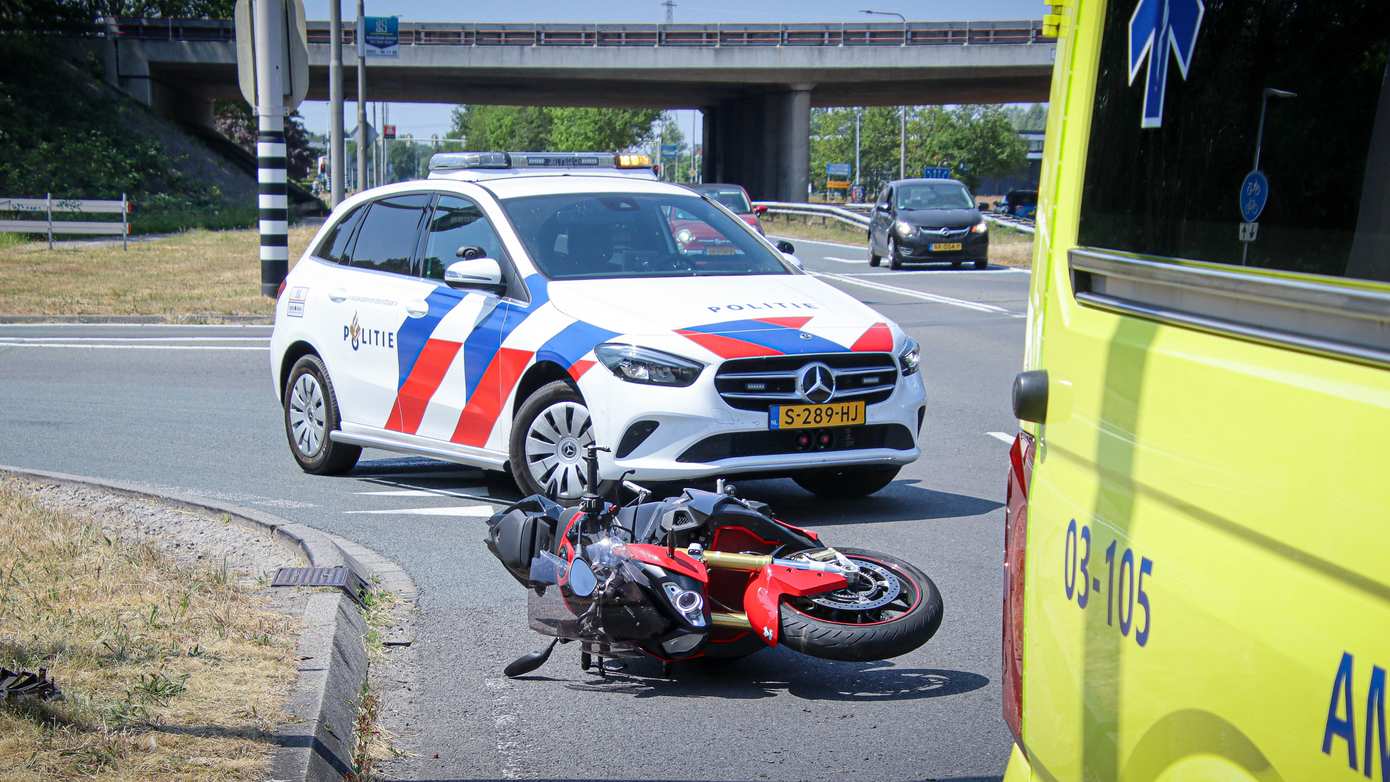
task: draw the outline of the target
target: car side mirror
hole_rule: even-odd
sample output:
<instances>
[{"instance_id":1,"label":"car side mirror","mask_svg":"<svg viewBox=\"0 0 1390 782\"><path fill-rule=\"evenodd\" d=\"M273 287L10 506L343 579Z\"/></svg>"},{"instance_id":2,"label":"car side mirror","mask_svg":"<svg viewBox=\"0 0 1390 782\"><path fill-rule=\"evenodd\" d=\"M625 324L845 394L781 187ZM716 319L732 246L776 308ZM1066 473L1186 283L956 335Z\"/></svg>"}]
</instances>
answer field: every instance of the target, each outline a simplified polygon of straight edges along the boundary
<instances>
[{"instance_id":1,"label":"car side mirror","mask_svg":"<svg viewBox=\"0 0 1390 782\"><path fill-rule=\"evenodd\" d=\"M476 288L496 291L502 289L503 285L501 269L497 261L490 258L483 257L457 261L449 265L444 271L444 281L449 287L463 289Z\"/></svg>"}]
</instances>

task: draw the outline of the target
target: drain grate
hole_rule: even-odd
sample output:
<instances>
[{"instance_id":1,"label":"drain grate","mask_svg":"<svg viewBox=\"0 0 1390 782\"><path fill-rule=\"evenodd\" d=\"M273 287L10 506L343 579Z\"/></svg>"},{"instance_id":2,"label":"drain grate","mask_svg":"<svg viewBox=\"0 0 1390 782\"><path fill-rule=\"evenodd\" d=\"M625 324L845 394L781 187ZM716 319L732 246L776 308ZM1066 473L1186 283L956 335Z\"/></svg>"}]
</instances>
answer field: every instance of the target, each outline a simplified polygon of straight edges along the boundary
<instances>
[{"instance_id":1,"label":"drain grate","mask_svg":"<svg viewBox=\"0 0 1390 782\"><path fill-rule=\"evenodd\" d=\"M334 587L342 589L353 599L360 604L367 590L367 583L354 569L344 566L332 567L282 567L277 570L271 583L271 587Z\"/></svg>"}]
</instances>

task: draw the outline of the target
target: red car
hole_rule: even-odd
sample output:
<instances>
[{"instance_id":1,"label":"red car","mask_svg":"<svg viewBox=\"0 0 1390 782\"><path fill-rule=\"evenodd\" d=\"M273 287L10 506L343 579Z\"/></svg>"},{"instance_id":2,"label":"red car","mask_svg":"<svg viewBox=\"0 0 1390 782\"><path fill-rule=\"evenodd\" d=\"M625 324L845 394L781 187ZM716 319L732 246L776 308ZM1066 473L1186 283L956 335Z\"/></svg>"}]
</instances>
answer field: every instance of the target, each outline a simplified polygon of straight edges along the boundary
<instances>
[{"instance_id":1,"label":"red car","mask_svg":"<svg viewBox=\"0 0 1390 782\"><path fill-rule=\"evenodd\" d=\"M760 206L755 207L751 205L747 192L741 186L734 184L707 183L689 186L695 191L710 198L733 211L761 234L766 234L757 216L766 212L766 207Z\"/></svg>"}]
</instances>

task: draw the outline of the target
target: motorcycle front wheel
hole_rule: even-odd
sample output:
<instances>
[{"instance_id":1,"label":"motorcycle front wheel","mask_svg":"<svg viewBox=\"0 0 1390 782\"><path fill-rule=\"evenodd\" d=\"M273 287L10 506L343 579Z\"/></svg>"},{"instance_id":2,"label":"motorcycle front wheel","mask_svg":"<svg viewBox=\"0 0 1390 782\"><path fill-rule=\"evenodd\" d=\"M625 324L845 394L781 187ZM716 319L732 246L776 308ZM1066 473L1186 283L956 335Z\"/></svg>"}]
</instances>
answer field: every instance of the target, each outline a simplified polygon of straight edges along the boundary
<instances>
[{"instance_id":1,"label":"motorcycle front wheel","mask_svg":"<svg viewBox=\"0 0 1390 782\"><path fill-rule=\"evenodd\" d=\"M788 598L780 608L781 629L780 644L815 657L846 661L875 661L903 655L924 645L939 629L944 610L940 593L929 577L915 566L891 555L855 548L837 548L839 552L859 566L862 578L844 590L801 598Z\"/></svg>"}]
</instances>

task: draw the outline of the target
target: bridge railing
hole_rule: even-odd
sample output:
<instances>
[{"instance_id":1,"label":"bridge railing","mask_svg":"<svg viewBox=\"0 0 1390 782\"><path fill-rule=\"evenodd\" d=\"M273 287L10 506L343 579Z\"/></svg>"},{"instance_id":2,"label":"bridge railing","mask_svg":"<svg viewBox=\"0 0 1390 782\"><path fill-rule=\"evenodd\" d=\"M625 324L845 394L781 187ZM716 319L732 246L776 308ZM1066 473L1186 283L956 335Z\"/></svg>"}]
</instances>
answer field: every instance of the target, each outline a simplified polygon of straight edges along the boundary
<instances>
[{"instance_id":1,"label":"bridge railing","mask_svg":"<svg viewBox=\"0 0 1390 782\"><path fill-rule=\"evenodd\" d=\"M1039 20L989 21L880 23L646 24L586 24L402 22L399 26L400 44L407 46L702 47L774 47L1026 45L1046 40ZM234 26L230 21L174 19L116 19L111 26L114 35L124 38L189 41L234 41ZM332 34L328 22L311 21L306 24L309 43L330 43ZM355 23L343 22L342 43L355 44Z\"/></svg>"}]
</instances>

